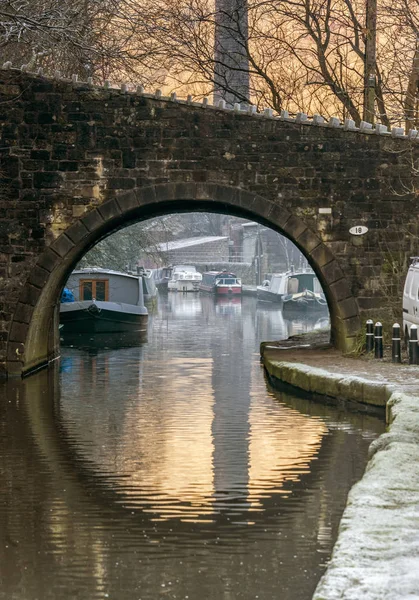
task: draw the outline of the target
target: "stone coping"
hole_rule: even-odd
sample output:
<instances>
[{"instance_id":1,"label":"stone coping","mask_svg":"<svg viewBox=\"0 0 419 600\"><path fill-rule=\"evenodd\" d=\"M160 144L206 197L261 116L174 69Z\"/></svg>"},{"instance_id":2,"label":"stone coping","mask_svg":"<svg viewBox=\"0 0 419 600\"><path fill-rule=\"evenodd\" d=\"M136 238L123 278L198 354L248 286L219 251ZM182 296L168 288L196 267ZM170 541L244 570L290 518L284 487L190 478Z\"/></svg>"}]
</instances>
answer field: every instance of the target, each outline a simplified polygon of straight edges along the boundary
<instances>
[{"instance_id":1,"label":"stone coping","mask_svg":"<svg viewBox=\"0 0 419 600\"><path fill-rule=\"evenodd\" d=\"M388 431L375 440L369 447L369 459L364 476L354 485L349 494L330 562L314 593L313 600L388 600L419 599L419 367L396 365L346 358L331 349L317 350L300 347L285 353L277 345L262 344L262 361L270 376L308 392L326 394L332 397L377 406L385 406ZM371 378L363 376L369 368L371 372ZM316 361L324 367L312 366ZM385 377L379 374L380 370L386 372Z\"/></svg>"}]
</instances>

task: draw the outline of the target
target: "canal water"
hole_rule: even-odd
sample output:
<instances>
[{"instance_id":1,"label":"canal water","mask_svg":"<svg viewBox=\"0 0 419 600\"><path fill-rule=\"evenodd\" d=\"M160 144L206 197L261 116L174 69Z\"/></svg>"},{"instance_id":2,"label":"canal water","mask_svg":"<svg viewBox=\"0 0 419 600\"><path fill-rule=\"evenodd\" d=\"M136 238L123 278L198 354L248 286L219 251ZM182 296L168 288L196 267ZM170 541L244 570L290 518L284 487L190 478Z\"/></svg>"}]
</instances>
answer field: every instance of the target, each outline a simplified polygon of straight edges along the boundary
<instances>
[{"instance_id":1,"label":"canal water","mask_svg":"<svg viewBox=\"0 0 419 600\"><path fill-rule=\"evenodd\" d=\"M252 297L218 303L211 297L174 294L162 299L149 320L148 341L123 340L128 347L114 349L112 340L84 341L77 347L62 347L61 362L22 381L10 381L0 386L0 598L10 600L112 599L121 600L187 599L192 600L303 600L310 598L329 558L349 488L363 475L369 443L385 430L383 420L276 391L267 383L259 358L259 341L285 338L292 334L327 325L326 314L287 321L276 307L258 305Z\"/></svg>"}]
</instances>

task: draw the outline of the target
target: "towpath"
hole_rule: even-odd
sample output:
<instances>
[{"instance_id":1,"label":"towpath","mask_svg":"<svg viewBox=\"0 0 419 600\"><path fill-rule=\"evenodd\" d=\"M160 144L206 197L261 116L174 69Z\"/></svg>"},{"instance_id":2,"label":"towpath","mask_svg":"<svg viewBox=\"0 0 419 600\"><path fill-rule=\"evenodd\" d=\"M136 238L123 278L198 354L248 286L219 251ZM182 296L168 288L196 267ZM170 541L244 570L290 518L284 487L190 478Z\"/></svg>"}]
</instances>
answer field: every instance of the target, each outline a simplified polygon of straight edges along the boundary
<instances>
[{"instance_id":1,"label":"towpath","mask_svg":"<svg viewBox=\"0 0 419 600\"><path fill-rule=\"evenodd\" d=\"M266 342L261 345L261 354L264 365L273 381L282 381L314 394L325 394L338 399L357 403L360 408L372 405L385 407L389 430L370 445L369 460L364 476L350 491L332 556L326 571L318 585L312 600L419 600L419 366L404 364L393 364L387 360L345 357L327 343L327 337L309 335L278 342Z\"/></svg>"}]
</instances>

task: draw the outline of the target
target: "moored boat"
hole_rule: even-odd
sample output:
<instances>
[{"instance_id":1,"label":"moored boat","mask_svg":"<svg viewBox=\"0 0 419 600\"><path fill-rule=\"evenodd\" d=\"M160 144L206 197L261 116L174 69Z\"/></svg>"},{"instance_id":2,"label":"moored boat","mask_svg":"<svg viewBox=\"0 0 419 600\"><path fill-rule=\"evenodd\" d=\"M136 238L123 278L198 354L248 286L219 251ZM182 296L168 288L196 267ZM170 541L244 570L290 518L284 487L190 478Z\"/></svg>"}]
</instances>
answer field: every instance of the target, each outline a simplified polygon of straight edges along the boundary
<instances>
[{"instance_id":1,"label":"moored boat","mask_svg":"<svg viewBox=\"0 0 419 600\"><path fill-rule=\"evenodd\" d=\"M199 286L202 280L202 275L198 272L194 266L186 265L179 265L173 267L171 278L168 283L168 291L194 292L199 290Z\"/></svg>"},{"instance_id":2,"label":"moored boat","mask_svg":"<svg viewBox=\"0 0 419 600\"><path fill-rule=\"evenodd\" d=\"M233 273L223 270L225 271L209 271L203 274L199 289L202 291L219 295L238 295L242 293L242 287L241 280Z\"/></svg>"},{"instance_id":3,"label":"moored boat","mask_svg":"<svg viewBox=\"0 0 419 600\"><path fill-rule=\"evenodd\" d=\"M312 269L304 269L292 272L288 275L286 288L287 292L282 296L283 310L285 312L293 310L306 310L315 311L327 309L327 301L323 292L319 281Z\"/></svg>"},{"instance_id":4,"label":"moored boat","mask_svg":"<svg viewBox=\"0 0 419 600\"><path fill-rule=\"evenodd\" d=\"M258 300L269 302L281 302L283 296L287 291L287 276L289 272L284 273L273 273L270 280L263 281L262 285L256 287L256 291Z\"/></svg>"},{"instance_id":5,"label":"moored boat","mask_svg":"<svg viewBox=\"0 0 419 600\"><path fill-rule=\"evenodd\" d=\"M144 302L146 303L151 301L157 297L157 289L154 278L152 269L145 269L142 267L137 267L137 275L142 278L143 286L143 290Z\"/></svg>"},{"instance_id":6,"label":"moored boat","mask_svg":"<svg viewBox=\"0 0 419 600\"><path fill-rule=\"evenodd\" d=\"M172 273L172 269L171 265L166 267L163 267L152 270L153 275L156 286L159 292L168 292L168 283L171 278Z\"/></svg>"},{"instance_id":7,"label":"moored boat","mask_svg":"<svg viewBox=\"0 0 419 600\"><path fill-rule=\"evenodd\" d=\"M131 331L145 331L147 327L148 312L144 304L143 285L141 277L99 268L87 268L73 271L66 284L66 288L73 292L74 300L60 303L60 324L63 325L62 333L106 333Z\"/></svg>"},{"instance_id":8,"label":"moored boat","mask_svg":"<svg viewBox=\"0 0 419 600\"><path fill-rule=\"evenodd\" d=\"M283 273L273 273L270 280L265 280L262 285L257 287L257 295L259 300L270 302L278 302L282 303L282 308L286 310L295 309L319 309L327 307L327 302L322 290L320 283L314 272L311 268L305 268L297 270L291 269Z\"/></svg>"}]
</instances>

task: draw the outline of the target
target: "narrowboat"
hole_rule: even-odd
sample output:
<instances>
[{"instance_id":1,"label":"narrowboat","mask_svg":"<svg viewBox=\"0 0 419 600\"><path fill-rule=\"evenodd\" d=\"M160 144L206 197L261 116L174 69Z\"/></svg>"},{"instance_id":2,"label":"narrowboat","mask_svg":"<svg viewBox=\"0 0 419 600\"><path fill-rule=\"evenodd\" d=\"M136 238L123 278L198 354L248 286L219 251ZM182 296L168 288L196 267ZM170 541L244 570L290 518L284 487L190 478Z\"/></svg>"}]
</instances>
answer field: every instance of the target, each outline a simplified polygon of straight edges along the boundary
<instances>
[{"instance_id":1,"label":"narrowboat","mask_svg":"<svg viewBox=\"0 0 419 600\"><path fill-rule=\"evenodd\" d=\"M157 298L157 289L154 278L152 269L145 269L141 266L137 268L137 272L136 274L142 278L143 286L143 295L145 303L152 301Z\"/></svg>"},{"instance_id":2,"label":"narrowboat","mask_svg":"<svg viewBox=\"0 0 419 600\"><path fill-rule=\"evenodd\" d=\"M289 273L286 284L286 292L282 297L282 308L283 312L294 311L308 310L312 311L327 310L327 301L324 295L319 281L314 272L310 269L303 269Z\"/></svg>"},{"instance_id":3,"label":"narrowboat","mask_svg":"<svg viewBox=\"0 0 419 600\"><path fill-rule=\"evenodd\" d=\"M194 292L199 290L199 286L202 280L202 275L198 272L194 266L186 265L173 266L171 278L168 283L168 291Z\"/></svg>"},{"instance_id":4,"label":"narrowboat","mask_svg":"<svg viewBox=\"0 0 419 600\"><path fill-rule=\"evenodd\" d=\"M259 300L277 303L282 303L282 310L315 308L319 309L327 306L327 302L322 290L320 283L314 272L311 268L304 268L297 270L291 269L283 273L273 273L270 280L265 280L261 286L257 286L257 296Z\"/></svg>"},{"instance_id":5,"label":"narrowboat","mask_svg":"<svg viewBox=\"0 0 419 600\"><path fill-rule=\"evenodd\" d=\"M168 283L171 278L172 272L172 266L164 267L153 269L153 275L156 286L159 292L163 292L163 293L168 291Z\"/></svg>"},{"instance_id":6,"label":"narrowboat","mask_svg":"<svg viewBox=\"0 0 419 600\"><path fill-rule=\"evenodd\" d=\"M202 281L199 287L200 291L211 293L218 295L238 295L242 293L242 287L241 280L233 273L223 270L225 271L213 271L205 272L202 277Z\"/></svg>"},{"instance_id":7,"label":"narrowboat","mask_svg":"<svg viewBox=\"0 0 419 600\"><path fill-rule=\"evenodd\" d=\"M73 271L66 284L66 289L71 291L74 299L60 303L60 322L63 334L88 333L103 333L145 331L147 327L148 312L144 304L143 285L141 277L120 272L97 268L87 268Z\"/></svg>"},{"instance_id":8,"label":"narrowboat","mask_svg":"<svg viewBox=\"0 0 419 600\"><path fill-rule=\"evenodd\" d=\"M273 273L270 280L268 279L263 281L262 285L256 287L256 292L258 300L277 303L282 301L282 296L286 293L287 275L289 273Z\"/></svg>"}]
</instances>

